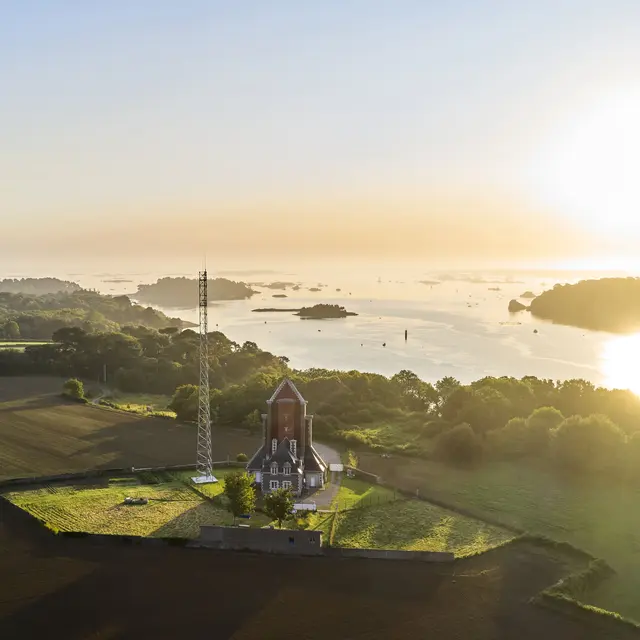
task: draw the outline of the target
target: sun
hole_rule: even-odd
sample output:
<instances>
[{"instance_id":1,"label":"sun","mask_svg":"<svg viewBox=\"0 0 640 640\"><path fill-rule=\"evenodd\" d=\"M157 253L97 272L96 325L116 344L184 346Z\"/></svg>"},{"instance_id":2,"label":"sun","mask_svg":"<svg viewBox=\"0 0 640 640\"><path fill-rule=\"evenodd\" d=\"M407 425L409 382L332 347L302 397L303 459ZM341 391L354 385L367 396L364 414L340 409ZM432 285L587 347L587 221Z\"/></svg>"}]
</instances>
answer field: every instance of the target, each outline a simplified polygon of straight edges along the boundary
<instances>
[{"instance_id":1,"label":"sun","mask_svg":"<svg viewBox=\"0 0 640 640\"><path fill-rule=\"evenodd\" d=\"M533 185L536 199L548 208L575 219L581 226L623 239L629 233L640 236L640 88L633 91L620 91L575 111L571 118L557 127L547 142L540 147L533 164Z\"/></svg>"}]
</instances>

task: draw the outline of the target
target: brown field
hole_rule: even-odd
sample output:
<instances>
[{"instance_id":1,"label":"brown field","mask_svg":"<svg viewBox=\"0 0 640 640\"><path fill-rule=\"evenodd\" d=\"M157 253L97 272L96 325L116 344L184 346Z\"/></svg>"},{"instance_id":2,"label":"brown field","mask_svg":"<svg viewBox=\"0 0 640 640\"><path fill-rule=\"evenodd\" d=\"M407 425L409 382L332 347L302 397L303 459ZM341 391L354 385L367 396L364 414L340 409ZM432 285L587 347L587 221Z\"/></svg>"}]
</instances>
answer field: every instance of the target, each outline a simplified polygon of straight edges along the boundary
<instances>
[{"instance_id":1,"label":"brown field","mask_svg":"<svg viewBox=\"0 0 640 640\"><path fill-rule=\"evenodd\" d=\"M98 545L86 539L62 539L47 532L19 508L6 503L0 507L0 638L34 639L48 637L126 639L201 637L240 640L303 638L307 640L425 638L490 640L499 638L583 640L635 638L635 632L597 617L590 625L529 603L529 599L569 570L566 562L534 547L516 544L449 565L385 561L287 557L166 547Z\"/></svg>"},{"instance_id":2,"label":"brown field","mask_svg":"<svg viewBox=\"0 0 640 640\"><path fill-rule=\"evenodd\" d=\"M104 468L120 468L188 464L195 460L196 436L194 426L179 424L172 420L143 417L63 400L59 396L62 380L49 378L0 378L0 478L39 476ZM214 458L220 460L235 456L240 452L251 454L258 446L257 438L240 431L226 429L214 434Z\"/></svg>"}]
</instances>

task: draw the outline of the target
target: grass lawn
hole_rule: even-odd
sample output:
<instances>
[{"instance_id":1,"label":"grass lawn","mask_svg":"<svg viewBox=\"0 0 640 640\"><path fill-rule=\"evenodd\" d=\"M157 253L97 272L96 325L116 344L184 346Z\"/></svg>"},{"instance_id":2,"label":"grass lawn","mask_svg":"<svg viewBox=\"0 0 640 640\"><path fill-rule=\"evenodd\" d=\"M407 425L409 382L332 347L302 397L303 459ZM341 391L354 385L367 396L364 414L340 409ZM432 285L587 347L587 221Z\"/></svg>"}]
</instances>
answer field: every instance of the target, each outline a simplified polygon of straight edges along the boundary
<instances>
[{"instance_id":1,"label":"grass lawn","mask_svg":"<svg viewBox=\"0 0 640 640\"><path fill-rule=\"evenodd\" d=\"M431 496L445 502L472 510L480 517L484 515L560 541L566 541L606 560L618 573L584 598L585 603L614 611L640 622L640 490L640 486L631 487L588 478L573 479L560 476L549 469L537 468L529 464L489 463L480 468L471 470L456 469L443 464L416 459L386 460L363 454L360 461L363 468L380 474L390 483L413 490L419 487L425 497Z\"/></svg>"},{"instance_id":2,"label":"grass lawn","mask_svg":"<svg viewBox=\"0 0 640 640\"><path fill-rule=\"evenodd\" d=\"M101 487L73 486L48 486L34 490L9 492L4 494L7 499L60 531L84 531L96 534L111 534L162 537L183 537L194 538L199 535L199 526L206 524L231 525L233 520L231 515L223 508L206 500L179 479L152 485L142 484L135 478L118 478ZM131 506L123 505L126 496L149 498L148 505ZM270 522L264 515L257 513L245 522L253 526L264 526ZM222 482L208 487L222 489Z\"/></svg>"},{"instance_id":3,"label":"grass lawn","mask_svg":"<svg viewBox=\"0 0 640 640\"><path fill-rule=\"evenodd\" d=\"M336 514L336 525L334 537L334 545L348 547L421 551L449 551L460 557L476 554L512 539L514 535L506 530L489 525L481 521L465 517L420 500L398 500L371 507L340 512Z\"/></svg>"},{"instance_id":4,"label":"grass lawn","mask_svg":"<svg viewBox=\"0 0 640 640\"><path fill-rule=\"evenodd\" d=\"M368 506L376 506L394 500L396 497L393 490L385 487L354 478L349 478L343 473L341 484L337 494L331 503L331 508L342 510Z\"/></svg>"},{"instance_id":5,"label":"grass lawn","mask_svg":"<svg viewBox=\"0 0 640 640\"><path fill-rule=\"evenodd\" d=\"M117 391L114 391L104 398L108 400L128 411L144 414L149 412L149 408L154 412L165 412L175 417L175 413L168 410L167 407L171 400L171 397L166 395L146 394L129 394Z\"/></svg>"}]
</instances>

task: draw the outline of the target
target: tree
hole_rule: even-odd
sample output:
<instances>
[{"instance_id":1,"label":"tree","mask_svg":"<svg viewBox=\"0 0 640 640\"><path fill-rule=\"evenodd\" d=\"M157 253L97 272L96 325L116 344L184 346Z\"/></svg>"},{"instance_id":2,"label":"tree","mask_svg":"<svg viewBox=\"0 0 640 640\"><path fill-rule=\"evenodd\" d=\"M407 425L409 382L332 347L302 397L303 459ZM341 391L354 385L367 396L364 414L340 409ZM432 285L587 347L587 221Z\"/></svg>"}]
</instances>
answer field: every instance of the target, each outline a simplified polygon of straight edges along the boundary
<instances>
[{"instance_id":1,"label":"tree","mask_svg":"<svg viewBox=\"0 0 640 640\"><path fill-rule=\"evenodd\" d=\"M76 399L80 399L84 398L84 390L83 383L77 379L73 378L66 381L63 385L63 395Z\"/></svg>"},{"instance_id":2,"label":"tree","mask_svg":"<svg viewBox=\"0 0 640 640\"><path fill-rule=\"evenodd\" d=\"M17 322L13 320L9 320L3 325L2 329L2 333L5 339L10 340L16 340L20 338L20 328Z\"/></svg>"},{"instance_id":3,"label":"tree","mask_svg":"<svg viewBox=\"0 0 640 640\"><path fill-rule=\"evenodd\" d=\"M255 490L253 486L253 479L246 471L240 470L226 474L224 481L224 494L227 500L227 508L233 516L234 522L238 516L252 513L255 510L256 500Z\"/></svg>"},{"instance_id":4,"label":"tree","mask_svg":"<svg viewBox=\"0 0 640 640\"><path fill-rule=\"evenodd\" d=\"M243 426L244 426L251 431L259 431L262 426L262 419L260 411L256 409L247 415L243 421Z\"/></svg>"},{"instance_id":5,"label":"tree","mask_svg":"<svg viewBox=\"0 0 640 640\"><path fill-rule=\"evenodd\" d=\"M624 433L606 416L594 414L587 417L573 416L563 421L552 434L552 452L557 463L571 470L587 472L608 470L621 462L623 448L626 441Z\"/></svg>"},{"instance_id":6,"label":"tree","mask_svg":"<svg viewBox=\"0 0 640 640\"><path fill-rule=\"evenodd\" d=\"M438 436L435 441L435 451L437 455L448 461L456 463L468 464L477 461L482 455L483 448L480 438L468 424L461 424L445 432Z\"/></svg>"},{"instance_id":7,"label":"tree","mask_svg":"<svg viewBox=\"0 0 640 640\"><path fill-rule=\"evenodd\" d=\"M168 407L171 410L175 412L178 420L196 421L198 413L198 398L199 388L195 385L191 384L183 385L177 387L173 397Z\"/></svg>"},{"instance_id":8,"label":"tree","mask_svg":"<svg viewBox=\"0 0 640 640\"><path fill-rule=\"evenodd\" d=\"M515 457L525 455L528 451L527 425L524 418L511 418L503 428L490 431L487 435L488 441L488 447L490 451L504 457Z\"/></svg>"},{"instance_id":9,"label":"tree","mask_svg":"<svg viewBox=\"0 0 640 640\"><path fill-rule=\"evenodd\" d=\"M557 428L565 419L564 415L554 407L541 407L534 410L528 418L526 422L528 446L529 450L533 453L542 453L548 450L551 432Z\"/></svg>"},{"instance_id":10,"label":"tree","mask_svg":"<svg viewBox=\"0 0 640 640\"><path fill-rule=\"evenodd\" d=\"M414 373L408 370L402 370L391 378L392 382L397 385L408 409L413 410L424 410L428 411L437 405L438 399L438 394L435 388L430 384L423 381Z\"/></svg>"},{"instance_id":11,"label":"tree","mask_svg":"<svg viewBox=\"0 0 640 640\"><path fill-rule=\"evenodd\" d=\"M293 496L290 489L277 489L267 494L264 499L264 511L269 517L278 522L279 528L282 528L282 522L291 516L293 512Z\"/></svg>"}]
</instances>

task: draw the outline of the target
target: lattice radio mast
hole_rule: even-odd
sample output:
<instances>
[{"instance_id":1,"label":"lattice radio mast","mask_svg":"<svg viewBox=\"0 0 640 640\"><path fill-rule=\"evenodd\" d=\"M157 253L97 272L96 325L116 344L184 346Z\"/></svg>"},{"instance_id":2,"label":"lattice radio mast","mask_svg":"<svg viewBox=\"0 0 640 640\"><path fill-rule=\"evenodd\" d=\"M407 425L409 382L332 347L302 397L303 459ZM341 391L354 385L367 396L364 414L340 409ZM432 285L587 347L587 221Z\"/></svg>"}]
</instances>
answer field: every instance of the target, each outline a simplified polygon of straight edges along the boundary
<instances>
[{"instance_id":1,"label":"lattice radio mast","mask_svg":"<svg viewBox=\"0 0 640 640\"><path fill-rule=\"evenodd\" d=\"M207 291L208 281L206 267L204 271L199 272L199 383L198 429L196 470L198 475L192 479L197 483L216 482L216 478L212 475L212 447L210 409L209 378L208 333L208 295Z\"/></svg>"}]
</instances>

